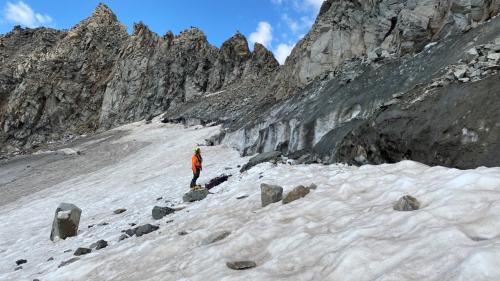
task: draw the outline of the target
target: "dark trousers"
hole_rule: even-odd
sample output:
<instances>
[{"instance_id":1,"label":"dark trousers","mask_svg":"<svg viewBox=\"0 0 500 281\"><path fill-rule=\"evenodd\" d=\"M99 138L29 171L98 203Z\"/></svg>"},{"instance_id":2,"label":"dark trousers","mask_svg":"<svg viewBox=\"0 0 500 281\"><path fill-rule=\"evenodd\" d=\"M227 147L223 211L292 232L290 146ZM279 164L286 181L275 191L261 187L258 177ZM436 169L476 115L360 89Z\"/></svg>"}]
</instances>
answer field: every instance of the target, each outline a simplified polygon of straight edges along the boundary
<instances>
[{"instance_id":1,"label":"dark trousers","mask_svg":"<svg viewBox=\"0 0 500 281\"><path fill-rule=\"evenodd\" d=\"M193 179L192 179L190 187L192 187L196 186L196 182L200 175L200 170L198 169L197 168L196 172L193 173Z\"/></svg>"}]
</instances>

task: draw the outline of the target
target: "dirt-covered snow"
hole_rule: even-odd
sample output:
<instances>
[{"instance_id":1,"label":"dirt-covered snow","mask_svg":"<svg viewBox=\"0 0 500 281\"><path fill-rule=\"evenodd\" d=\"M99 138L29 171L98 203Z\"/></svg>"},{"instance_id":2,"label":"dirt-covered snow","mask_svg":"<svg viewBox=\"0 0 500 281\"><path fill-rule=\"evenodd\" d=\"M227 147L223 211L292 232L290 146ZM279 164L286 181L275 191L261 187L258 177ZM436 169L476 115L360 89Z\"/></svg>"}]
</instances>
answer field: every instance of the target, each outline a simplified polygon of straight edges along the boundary
<instances>
[{"instance_id":1,"label":"dirt-covered snow","mask_svg":"<svg viewBox=\"0 0 500 281\"><path fill-rule=\"evenodd\" d=\"M410 161L387 165L374 166L261 164L242 174L237 166L247 162L234 150L226 146L202 147L204 169L199 182L203 183L220 174L233 174L228 181L213 189L205 200L188 204L182 203L182 195L186 192L191 178L190 157L194 146L218 131L219 127L185 127L178 125L162 124L156 121L149 125L139 122L118 128L130 132L108 143L127 150L127 144L135 141L143 144L115 163L103 165L98 169L88 169L89 161L82 162L82 173L0 207L0 280L170 280L440 280L500 280L500 168L481 168L466 171L441 167L430 167ZM54 211L60 202L74 203L83 210L78 236L53 242L49 238ZM260 208L260 182L282 185L286 192L298 185L318 184L318 188L303 198L286 205L277 203ZM130 228L129 223L160 225L160 230L143 236L118 241L121 231ZM81 257L74 263L58 268L60 263L71 258L78 247L86 247L100 239L108 240L110 246ZM397 199L406 194L416 197L422 204L420 211L395 212L391 207ZM186 208L157 221L151 218L151 209L155 206L186 206ZM228 269L226 261L251 260L258 264L255 268L242 271ZM221 231L232 232L225 239L208 245L202 245L202 239ZM14 271L17 259L28 259L22 269ZM89 154L64 156L74 162ZM112 214L117 208L127 208L123 214ZM7 196L4 190L0 184L0 196ZM21 188L31 188L27 183Z\"/></svg>"}]
</instances>

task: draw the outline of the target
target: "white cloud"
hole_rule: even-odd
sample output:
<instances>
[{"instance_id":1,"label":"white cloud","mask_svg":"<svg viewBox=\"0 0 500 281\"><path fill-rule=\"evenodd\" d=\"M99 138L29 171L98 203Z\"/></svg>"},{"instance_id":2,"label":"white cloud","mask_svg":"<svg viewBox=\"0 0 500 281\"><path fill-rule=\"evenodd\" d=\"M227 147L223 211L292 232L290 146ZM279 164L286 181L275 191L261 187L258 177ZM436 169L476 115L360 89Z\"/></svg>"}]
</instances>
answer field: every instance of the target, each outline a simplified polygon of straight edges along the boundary
<instances>
[{"instance_id":1,"label":"white cloud","mask_svg":"<svg viewBox=\"0 0 500 281\"><path fill-rule=\"evenodd\" d=\"M21 1L14 4L8 1L4 10L4 18L8 21L17 24L23 25L31 28L51 24L53 20L50 16L34 12L32 8L28 5Z\"/></svg>"},{"instance_id":2,"label":"white cloud","mask_svg":"<svg viewBox=\"0 0 500 281\"><path fill-rule=\"evenodd\" d=\"M322 3L325 1L323 0L304 0L304 4L309 6L319 11L319 8L320 10Z\"/></svg>"},{"instance_id":3,"label":"white cloud","mask_svg":"<svg viewBox=\"0 0 500 281\"><path fill-rule=\"evenodd\" d=\"M301 16L300 18L294 19L288 16L289 15L285 13L281 15L281 19L290 30L292 33L296 34L300 34L309 31L314 22L314 21L311 17L307 16Z\"/></svg>"},{"instance_id":4,"label":"white cloud","mask_svg":"<svg viewBox=\"0 0 500 281\"><path fill-rule=\"evenodd\" d=\"M270 44L273 38L271 25L267 22L266 21L262 21L258 23L258 25L256 31L250 34L249 39L252 45L257 42L265 46L266 47L270 46Z\"/></svg>"},{"instance_id":5,"label":"white cloud","mask_svg":"<svg viewBox=\"0 0 500 281\"><path fill-rule=\"evenodd\" d=\"M277 60L280 64L284 64L285 61L288 56L289 56L295 45L296 44L288 44L283 43L279 44L274 53Z\"/></svg>"},{"instance_id":6,"label":"white cloud","mask_svg":"<svg viewBox=\"0 0 500 281\"><path fill-rule=\"evenodd\" d=\"M283 5L290 6L297 11L301 12L310 11L312 10L313 13L317 13L321 7L322 3L323 4L324 0L270 0L272 4L279 5Z\"/></svg>"}]
</instances>

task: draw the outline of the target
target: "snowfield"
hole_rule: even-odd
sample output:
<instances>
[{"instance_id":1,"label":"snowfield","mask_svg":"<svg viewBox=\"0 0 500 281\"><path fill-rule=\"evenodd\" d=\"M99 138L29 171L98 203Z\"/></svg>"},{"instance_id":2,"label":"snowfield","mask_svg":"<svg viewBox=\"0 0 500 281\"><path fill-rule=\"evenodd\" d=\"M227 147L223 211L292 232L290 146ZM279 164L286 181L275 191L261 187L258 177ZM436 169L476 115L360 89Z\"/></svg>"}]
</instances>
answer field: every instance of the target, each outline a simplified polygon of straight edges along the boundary
<instances>
[{"instance_id":1,"label":"snowfield","mask_svg":"<svg viewBox=\"0 0 500 281\"><path fill-rule=\"evenodd\" d=\"M186 204L182 203L182 195L187 191L191 179L190 158L194 146L218 131L219 127L189 127L160 123L155 120L149 125L139 122L118 128L130 132L112 142L126 146L134 141L148 143L113 164L74 177L0 207L0 280L149 280L399 280L500 280L500 168L481 168L466 171L441 167L432 167L409 161L394 164L374 166L261 164L242 174L237 166L245 164L248 158L241 158L237 151L225 146L201 147L205 166L199 182L203 183L223 173L234 175L228 181L211 190L212 194L202 201ZM82 209L79 236L53 242L49 238L54 211L60 202L73 203ZM319 186L305 197L286 205L275 203L261 208L260 183L278 184L284 187L284 194L296 186L314 183ZM130 228L129 223L160 225L159 230L143 236L118 241L121 231ZM81 257L74 263L58 268L60 263L71 258L78 247L86 247L100 239L108 240L110 246ZM399 212L392 209L393 203L406 193L415 197L422 203L419 211ZM155 205L187 207L158 221L152 219L151 210ZM237 260L256 261L257 267L242 271L230 270L225 263ZM223 240L202 246L202 239L221 231L231 231L230 235ZM22 269L14 271L17 259L28 259ZM126 207L126 212L116 215L113 210ZM73 149L85 151L85 143ZM82 157L78 155L66 155L67 159ZM0 196L6 196L0 184Z\"/></svg>"}]
</instances>

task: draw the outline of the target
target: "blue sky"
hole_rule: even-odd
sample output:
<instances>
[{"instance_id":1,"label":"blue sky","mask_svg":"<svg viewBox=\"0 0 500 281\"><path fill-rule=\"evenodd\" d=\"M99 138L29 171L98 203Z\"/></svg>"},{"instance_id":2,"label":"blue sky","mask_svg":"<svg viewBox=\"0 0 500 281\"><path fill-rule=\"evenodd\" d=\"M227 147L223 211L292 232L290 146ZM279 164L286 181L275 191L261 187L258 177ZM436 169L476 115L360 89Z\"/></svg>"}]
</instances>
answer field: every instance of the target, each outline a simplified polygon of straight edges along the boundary
<instances>
[{"instance_id":1,"label":"blue sky","mask_svg":"<svg viewBox=\"0 0 500 281\"><path fill-rule=\"evenodd\" d=\"M15 24L28 27L46 26L61 29L70 28L90 15L99 2L103 2L112 9L120 21L127 25L130 33L134 22L143 21L152 30L161 35L170 30L177 34L184 29L194 26L203 30L211 43L219 47L223 42L238 31L244 34L252 46L254 42L259 42L275 53L278 60L282 63L291 50L293 46L309 29L313 23L323 0L254 0L250 1L238 0L143 0L139 1L135 0L73 0L69 1L41 0L12 0L8 1L0 0L0 34L9 32Z\"/></svg>"}]
</instances>

